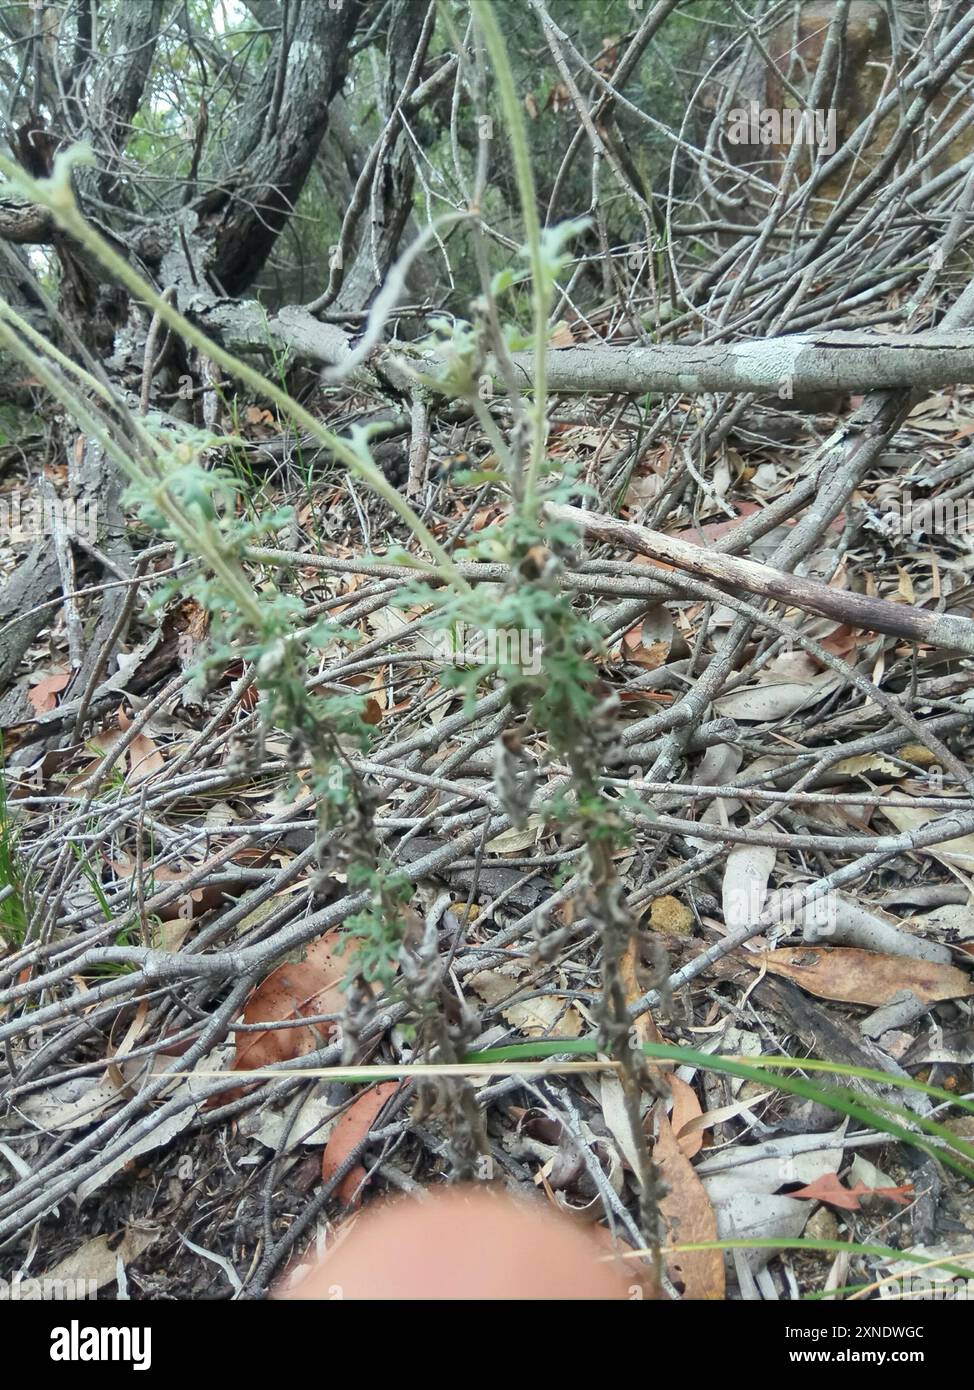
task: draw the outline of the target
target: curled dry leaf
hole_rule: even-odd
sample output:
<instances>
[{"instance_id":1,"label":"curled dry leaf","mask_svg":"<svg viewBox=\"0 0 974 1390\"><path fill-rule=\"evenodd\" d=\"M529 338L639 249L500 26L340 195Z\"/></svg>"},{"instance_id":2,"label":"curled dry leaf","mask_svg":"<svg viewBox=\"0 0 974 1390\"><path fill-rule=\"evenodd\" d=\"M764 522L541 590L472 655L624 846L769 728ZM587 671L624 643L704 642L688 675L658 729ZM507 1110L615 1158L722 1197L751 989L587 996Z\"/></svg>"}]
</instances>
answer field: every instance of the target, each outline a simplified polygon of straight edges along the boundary
<instances>
[{"instance_id":1,"label":"curled dry leaf","mask_svg":"<svg viewBox=\"0 0 974 1390\"><path fill-rule=\"evenodd\" d=\"M950 965L907 957L881 954L850 947L797 947L747 955L748 963L754 966L764 965L769 972L790 979L810 993L821 998L876 1007L887 1004L902 991L909 991L926 1003L974 995L974 986L967 972Z\"/></svg>"}]
</instances>

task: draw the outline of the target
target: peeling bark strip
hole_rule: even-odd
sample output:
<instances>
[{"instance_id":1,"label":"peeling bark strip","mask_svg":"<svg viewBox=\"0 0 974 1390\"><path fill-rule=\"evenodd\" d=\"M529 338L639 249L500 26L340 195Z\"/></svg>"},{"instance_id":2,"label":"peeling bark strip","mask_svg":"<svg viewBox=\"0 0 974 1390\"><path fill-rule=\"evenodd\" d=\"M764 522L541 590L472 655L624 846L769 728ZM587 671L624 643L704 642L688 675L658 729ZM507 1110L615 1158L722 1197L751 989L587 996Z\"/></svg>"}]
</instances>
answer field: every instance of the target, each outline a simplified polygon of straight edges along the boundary
<instances>
[{"instance_id":1,"label":"peeling bark strip","mask_svg":"<svg viewBox=\"0 0 974 1390\"><path fill-rule=\"evenodd\" d=\"M549 504L544 508L549 519L574 523L588 538L609 542L691 573L832 619L856 629L869 630L944 649L955 649L974 656L974 621L962 617L927 613L920 609L833 588L817 580L793 575L746 559L709 550L647 528L570 506Z\"/></svg>"},{"instance_id":2,"label":"peeling bark strip","mask_svg":"<svg viewBox=\"0 0 974 1390\"><path fill-rule=\"evenodd\" d=\"M818 391L863 391L887 388L931 388L974 383L974 331L932 332L898 336L865 332L835 331L708 345L663 344L651 347L590 347L581 345L549 353L547 369L548 385L551 391L642 394L648 391L670 392L751 391L788 395ZM512 360L528 384L534 371L533 353L516 353Z\"/></svg>"}]
</instances>

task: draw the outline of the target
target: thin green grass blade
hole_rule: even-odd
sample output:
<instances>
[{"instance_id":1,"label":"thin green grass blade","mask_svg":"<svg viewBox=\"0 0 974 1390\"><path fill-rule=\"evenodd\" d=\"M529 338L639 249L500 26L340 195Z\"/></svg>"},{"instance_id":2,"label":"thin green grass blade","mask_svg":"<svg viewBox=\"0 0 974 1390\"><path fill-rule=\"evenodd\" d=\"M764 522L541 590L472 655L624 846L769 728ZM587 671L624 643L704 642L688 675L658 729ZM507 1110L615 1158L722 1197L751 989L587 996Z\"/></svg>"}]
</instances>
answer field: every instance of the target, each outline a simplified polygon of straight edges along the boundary
<instances>
[{"instance_id":1,"label":"thin green grass blade","mask_svg":"<svg viewBox=\"0 0 974 1390\"><path fill-rule=\"evenodd\" d=\"M974 1169L955 1155L974 1160L972 1149L943 1126L888 1102L858 1093L817 1086L799 1077L768 1077L765 1068L676 1045L647 1043L640 1048L648 1058L691 1065L759 1083L817 1102L888 1134L925 1152L954 1169L970 1181L974 1181ZM493 1062L528 1060L561 1055L579 1056L594 1055L600 1050L595 1039L573 1039L513 1045L489 1049L467 1057L465 1061ZM946 1148L931 1142L892 1119L889 1112L905 1117L909 1123L941 1139ZM949 1094L911 1079L908 1087L955 1103ZM776 1059L776 1065L803 1068L811 1059ZM883 1084L899 1086L901 1080L880 1072L872 1074ZM827 1070L844 1065L819 1062L816 1069ZM859 1076L859 1069L845 1066L841 1074Z\"/></svg>"}]
</instances>

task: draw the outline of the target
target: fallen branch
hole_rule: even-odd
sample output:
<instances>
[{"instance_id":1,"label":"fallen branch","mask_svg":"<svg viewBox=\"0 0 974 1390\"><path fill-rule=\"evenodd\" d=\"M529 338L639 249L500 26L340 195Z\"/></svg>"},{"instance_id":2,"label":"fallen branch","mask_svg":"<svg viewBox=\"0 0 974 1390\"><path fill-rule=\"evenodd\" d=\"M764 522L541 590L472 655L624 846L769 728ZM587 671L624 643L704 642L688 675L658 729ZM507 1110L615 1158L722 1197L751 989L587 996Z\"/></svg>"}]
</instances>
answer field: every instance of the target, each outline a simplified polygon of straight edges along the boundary
<instances>
[{"instance_id":1,"label":"fallen branch","mask_svg":"<svg viewBox=\"0 0 974 1390\"><path fill-rule=\"evenodd\" d=\"M852 628L876 632L944 649L955 649L974 657L974 621L958 616L926 612L912 605L901 604L833 588L817 580L788 573L743 558L710 550L641 526L570 506L548 504L545 510L549 519L572 522L589 538L615 544L686 572L833 619Z\"/></svg>"},{"instance_id":2,"label":"fallen branch","mask_svg":"<svg viewBox=\"0 0 974 1390\"><path fill-rule=\"evenodd\" d=\"M649 347L579 345L549 352L547 369L549 390L566 393L620 393L637 396L647 393L757 392L788 397L815 392L867 391L891 388L935 388L974 383L974 331L940 329L906 336L857 331L811 333L710 344L660 344ZM414 345L391 342L364 362L356 362L348 333L334 324L322 323L300 306L285 306L271 319L255 301L229 302L197 290L185 303L186 313L219 341L236 353L286 351L293 359L348 374L352 384L375 384L376 373L401 388L409 388L409 367L435 378L442 375L443 363L431 352L418 357ZM513 353L512 358L518 381L526 390L532 387L535 367L533 353Z\"/></svg>"},{"instance_id":3,"label":"fallen branch","mask_svg":"<svg viewBox=\"0 0 974 1390\"><path fill-rule=\"evenodd\" d=\"M788 396L824 391L866 391L891 388L935 388L974 381L974 332L958 330L896 335L859 331L832 331L700 345L665 344L648 347L578 346L549 353L548 384L551 391L641 394L648 392L755 392ZM529 384L534 366L528 354L514 354L514 365Z\"/></svg>"}]
</instances>

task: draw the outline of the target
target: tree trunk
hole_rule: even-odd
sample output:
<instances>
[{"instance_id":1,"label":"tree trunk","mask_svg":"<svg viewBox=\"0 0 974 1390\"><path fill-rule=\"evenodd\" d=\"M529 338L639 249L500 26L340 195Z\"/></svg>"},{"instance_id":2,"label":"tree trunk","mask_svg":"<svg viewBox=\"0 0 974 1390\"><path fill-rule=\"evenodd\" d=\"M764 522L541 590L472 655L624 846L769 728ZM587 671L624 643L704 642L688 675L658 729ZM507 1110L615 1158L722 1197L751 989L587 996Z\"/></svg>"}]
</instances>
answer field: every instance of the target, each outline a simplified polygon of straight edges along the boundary
<instances>
[{"instance_id":1,"label":"tree trunk","mask_svg":"<svg viewBox=\"0 0 974 1390\"><path fill-rule=\"evenodd\" d=\"M222 154L218 188L206 193L193 206L199 218L198 232L207 242L206 270L213 288L222 295L237 296L253 282L293 211L316 156L328 123L329 103L342 87L347 72L348 46L363 7L358 0L348 0L335 10L323 0L286 0L280 9L281 21L263 79L255 96L252 115Z\"/></svg>"}]
</instances>

